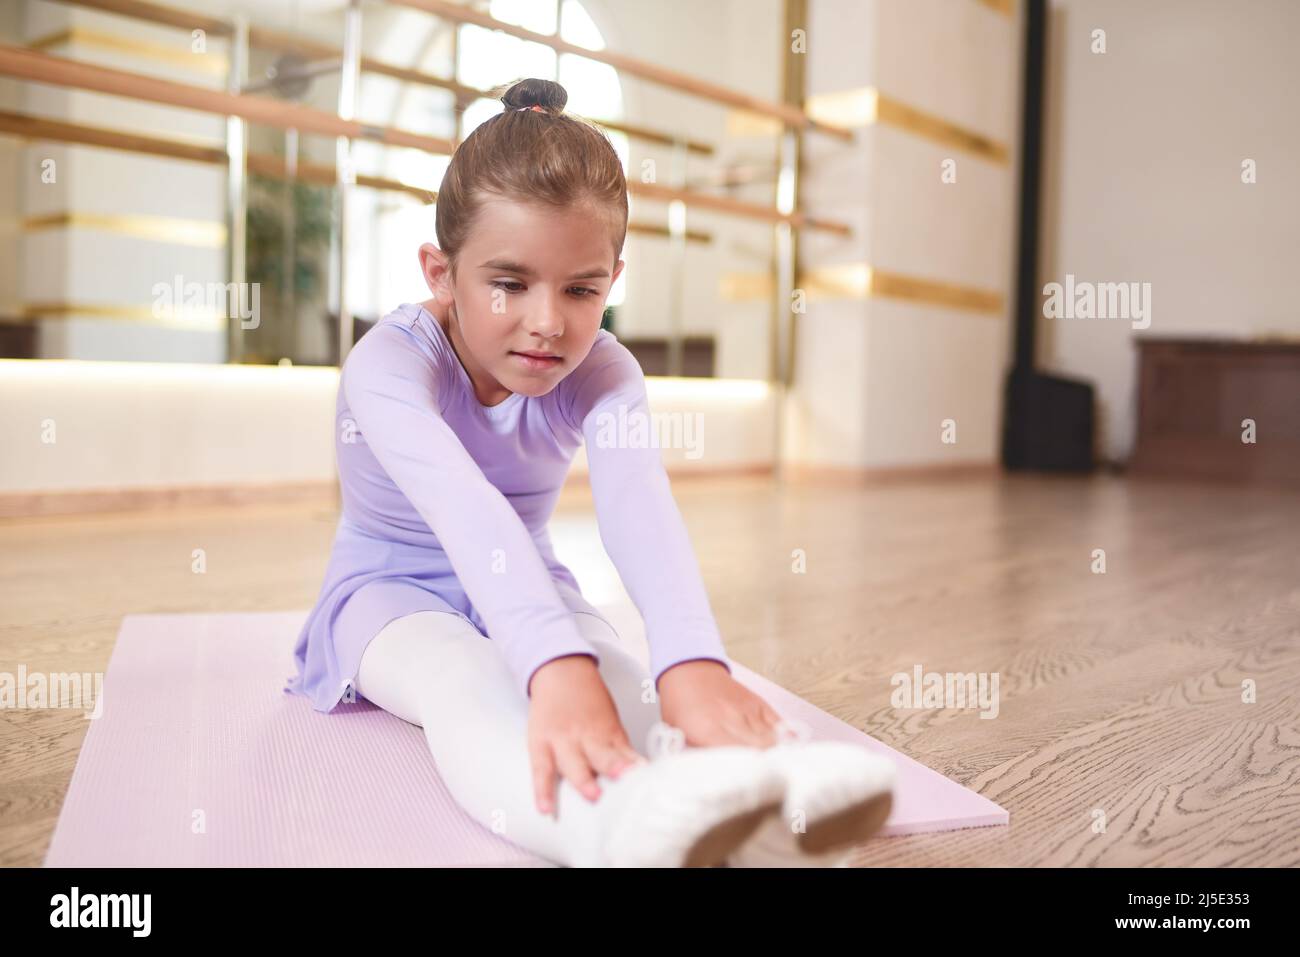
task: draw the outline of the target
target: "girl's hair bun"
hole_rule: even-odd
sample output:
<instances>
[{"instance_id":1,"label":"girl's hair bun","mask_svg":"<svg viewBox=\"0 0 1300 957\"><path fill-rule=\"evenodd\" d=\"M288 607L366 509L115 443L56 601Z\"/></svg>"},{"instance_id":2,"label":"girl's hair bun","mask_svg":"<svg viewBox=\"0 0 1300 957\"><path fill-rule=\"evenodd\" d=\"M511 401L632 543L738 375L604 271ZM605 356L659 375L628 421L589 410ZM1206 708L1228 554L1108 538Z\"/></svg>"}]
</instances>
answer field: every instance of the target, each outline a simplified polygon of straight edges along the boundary
<instances>
[{"instance_id":1,"label":"girl's hair bun","mask_svg":"<svg viewBox=\"0 0 1300 957\"><path fill-rule=\"evenodd\" d=\"M539 106L548 113L561 113L567 103L567 92L561 84L550 80L537 78L526 78L513 83L500 97L507 110L520 110L535 106Z\"/></svg>"}]
</instances>

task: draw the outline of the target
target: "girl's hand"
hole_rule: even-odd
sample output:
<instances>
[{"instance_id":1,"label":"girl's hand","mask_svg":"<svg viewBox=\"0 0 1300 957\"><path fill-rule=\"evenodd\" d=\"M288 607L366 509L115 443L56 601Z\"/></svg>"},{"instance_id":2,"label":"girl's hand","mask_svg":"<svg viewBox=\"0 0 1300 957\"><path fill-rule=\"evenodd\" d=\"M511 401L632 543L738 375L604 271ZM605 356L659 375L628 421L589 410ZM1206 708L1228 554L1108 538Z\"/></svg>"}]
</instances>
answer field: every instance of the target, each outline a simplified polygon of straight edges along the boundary
<instances>
[{"instance_id":1,"label":"girl's hand","mask_svg":"<svg viewBox=\"0 0 1300 957\"><path fill-rule=\"evenodd\" d=\"M528 745L532 768L536 804L541 813L554 815L556 811L555 792L558 771L560 779L566 779L591 802L597 800L601 792L594 776L599 773L616 780L626 767L647 760L632 748L609 692L600 677L597 666L590 656L578 654L554 659L535 671L530 683L530 710L528 726Z\"/></svg>"},{"instance_id":2,"label":"girl's hand","mask_svg":"<svg viewBox=\"0 0 1300 957\"><path fill-rule=\"evenodd\" d=\"M658 683L662 721L683 731L686 744L696 746L738 745L765 748L777 742L776 726L783 718L766 701L735 680L721 663L711 660L692 660L675 665L661 675Z\"/></svg>"}]
</instances>

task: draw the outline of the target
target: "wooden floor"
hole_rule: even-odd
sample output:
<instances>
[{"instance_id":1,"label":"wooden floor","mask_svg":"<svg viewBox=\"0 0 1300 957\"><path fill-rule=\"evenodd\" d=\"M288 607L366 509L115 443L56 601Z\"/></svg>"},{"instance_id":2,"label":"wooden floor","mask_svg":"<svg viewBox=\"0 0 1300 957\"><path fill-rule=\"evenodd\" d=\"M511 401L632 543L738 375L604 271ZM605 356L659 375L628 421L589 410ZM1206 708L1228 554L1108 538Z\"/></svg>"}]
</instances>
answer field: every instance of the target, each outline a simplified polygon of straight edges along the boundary
<instances>
[{"instance_id":1,"label":"wooden floor","mask_svg":"<svg viewBox=\"0 0 1300 957\"><path fill-rule=\"evenodd\" d=\"M767 478L688 479L674 481L730 656L855 726L1010 809L1011 826L871 841L855 859L861 865L1300 865L1300 494L1108 477L1088 479L989 476L847 487L800 485L779 489ZM317 505L212 508L0 522L0 671L104 671L123 615L147 612L307 609L316 598L337 516L334 510ZM88 724L75 709L0 710L0 865L41 864ZM919 666L926 671L999 674L999 715L990 721L973 709L894 709L890 677ZM588 492L567 491L556 514L557 545L595 540ZM206 550L206 575L190 570L196 548ZM1093 573L1094 549L1105 549L1106 573ZM806 555L806 574L791 573L795 549ZM1256 684L1256 703L1242 702L1246 680Z\"/></svg>"}]
</instances>

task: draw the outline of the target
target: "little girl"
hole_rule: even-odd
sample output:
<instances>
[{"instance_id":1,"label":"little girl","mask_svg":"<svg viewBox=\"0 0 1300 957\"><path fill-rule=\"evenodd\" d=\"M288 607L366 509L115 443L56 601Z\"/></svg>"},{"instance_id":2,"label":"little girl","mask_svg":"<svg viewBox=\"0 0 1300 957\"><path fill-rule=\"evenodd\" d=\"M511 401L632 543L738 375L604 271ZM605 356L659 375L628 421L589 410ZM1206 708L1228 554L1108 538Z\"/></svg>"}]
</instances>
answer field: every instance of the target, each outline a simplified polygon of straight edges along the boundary
<instances>
[{"instance_id":1,"label":"little girl","mask_svg":"<svg viewBox=\"0 0 1300 957\"><path fill-rule=\"evenodd\" d=\"M568 96L558 83L530 78L507 89L502 113L478 127L455 151L437 196L435 244L421 245L418 260L433 298L391 311L358 341L342 367L336 410L336 442L343 507L324 584L294 648L297 671L286 686L325 713L355 693L423 729L442 779L459 804L480 822L527 850L563 865L701 866L768 862L815 863L879 828L888 812L893 765L851 746L783 741L789 727L767 703L734 679L657 447L641 441L610 440L601 422L649 420L644 377L633 355L601 323L606 298L620 271L629 208L620 158L599 128L562 112ZM651 660L647 672L553 554L546 525L576 450L585 440L600 537L645 622Z\"/></svg>"}]
</instances>

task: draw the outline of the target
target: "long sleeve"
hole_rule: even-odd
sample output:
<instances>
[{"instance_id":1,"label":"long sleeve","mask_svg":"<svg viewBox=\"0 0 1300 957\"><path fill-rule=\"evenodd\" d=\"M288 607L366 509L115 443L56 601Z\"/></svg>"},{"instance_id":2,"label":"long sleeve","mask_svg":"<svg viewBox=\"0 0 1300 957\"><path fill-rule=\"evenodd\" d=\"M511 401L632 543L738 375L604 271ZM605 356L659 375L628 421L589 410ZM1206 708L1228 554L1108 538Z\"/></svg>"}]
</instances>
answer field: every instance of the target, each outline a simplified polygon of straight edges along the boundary
<instances>
[{"instance_id":1,"label":"long sleeve","mask_svg":"<svg viewBox=\"0 0 1300 957\"><path fill-rule=\"evenodd\" d=\"M651 670L656 685L665 670L687 660L706 659L718 661L731 670L684 521L673 497L659 447L649 441L652 429L643 371L627 347L612 337L599 343L600 355L588 357L593 364L571 391L570 424L582 430L586 446L590 480L602 542L646 624ZM642 425L639 438L634 431L639 416ZM618 432L620 422L628 427L624 436Z\"/></svg>"},{"instance_id":2,"label":"long sleeve","mask_svg":"<svg viewBox=\"0 0 1300 957\"><path fill-rule=\"evenodd\" d=\"M481 616L526 697L533 672L552 659L571 654L586 654L600 662L594 647L582 637L524 523L501 491L492 485L441 414L438 402L439 374L435 361L421 351L412 334L396 323L378 325L360 339L347 358L340 378L346 402L370 451L437 538L465 592Z\"/></svg>"}]
</instances>

